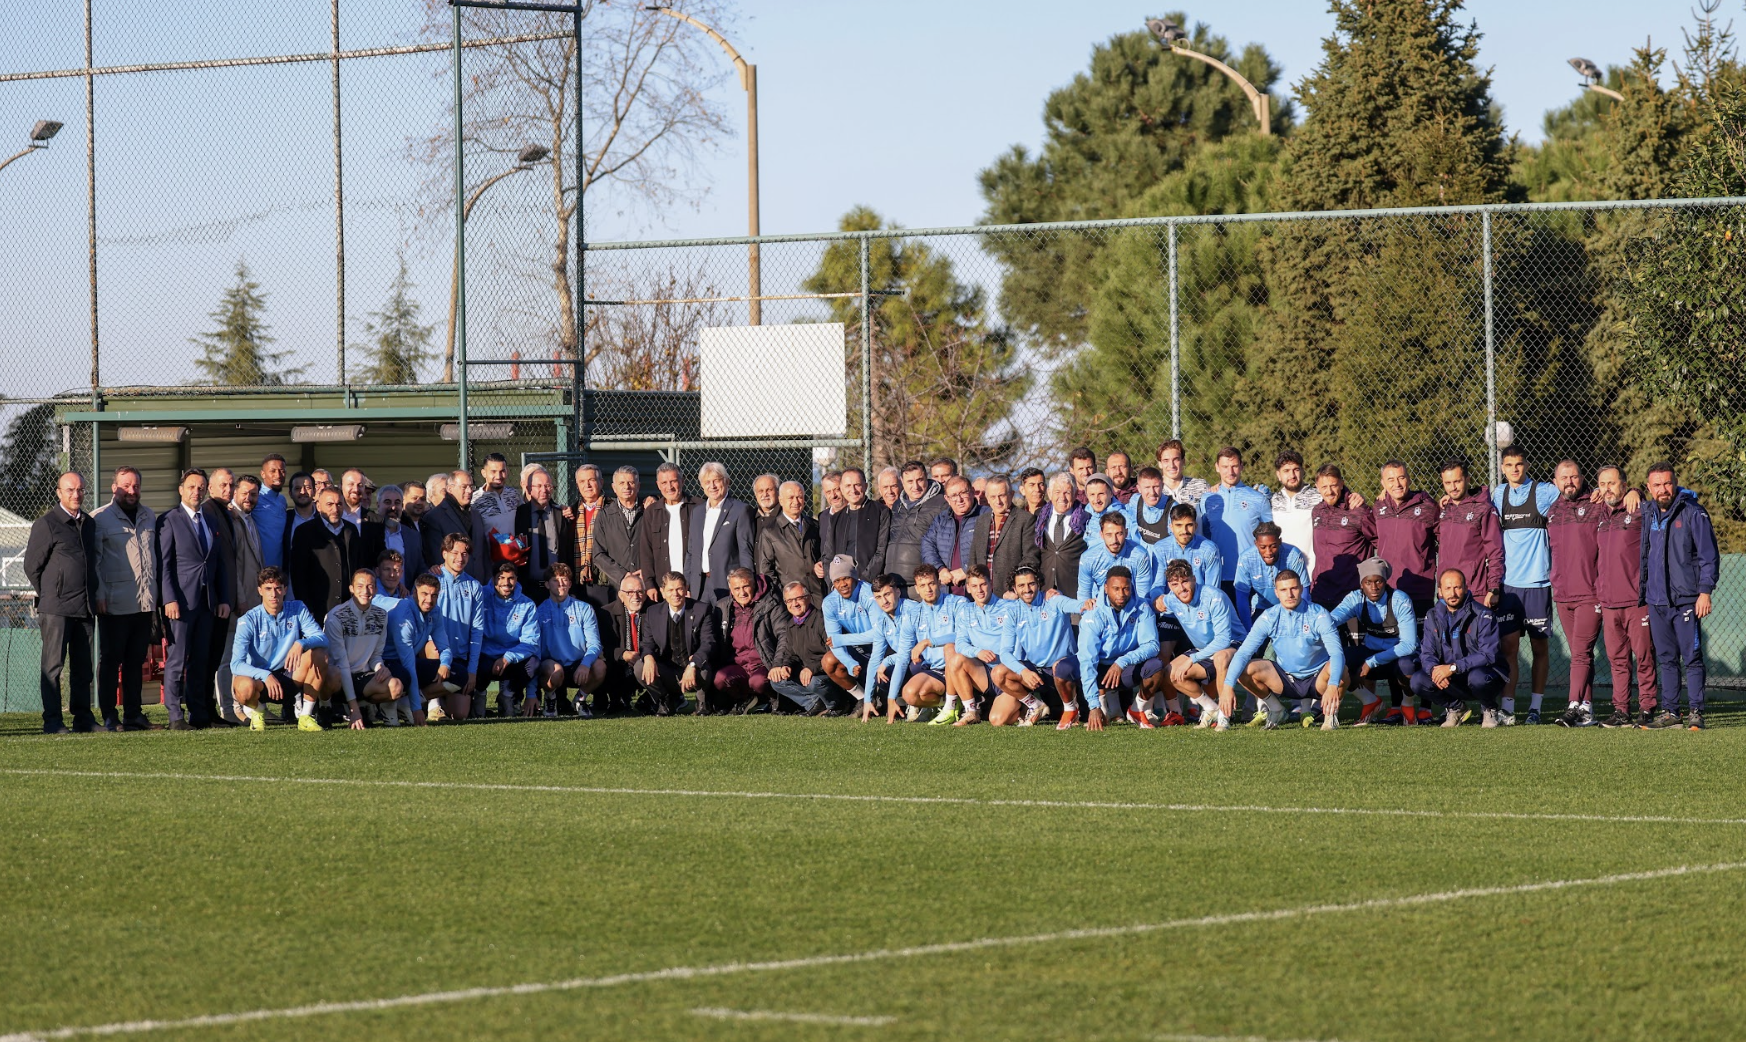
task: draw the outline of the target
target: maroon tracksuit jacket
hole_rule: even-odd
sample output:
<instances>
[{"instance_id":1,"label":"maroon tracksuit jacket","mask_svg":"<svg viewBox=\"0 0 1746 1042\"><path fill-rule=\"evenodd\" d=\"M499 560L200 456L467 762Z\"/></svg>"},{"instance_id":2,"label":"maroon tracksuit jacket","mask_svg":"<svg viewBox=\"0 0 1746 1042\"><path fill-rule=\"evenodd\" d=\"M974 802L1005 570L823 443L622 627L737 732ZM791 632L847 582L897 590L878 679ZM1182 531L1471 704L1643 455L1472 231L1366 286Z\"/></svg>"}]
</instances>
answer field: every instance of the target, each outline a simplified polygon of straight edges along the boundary
<instances>
[{"instance_id":1,"label":"maroon tracksuit jacket","mask_svg":"<svg viewBox=\"0 0 1746 1042\"><path fill-rule=\"evenodd\" d=\"M1585 494L1573 500L1561 497L1547 512L1548 531L1551 559L1551 588L1555 602L1565 604L1591 604L1595 602L1595 583L1598 553L1598 532L1596 528L1605 506L1590 502Z\"/></svg>"},{"instance_id":2,"label":"maroon tracksuit jacket","mask_svg":"<svg viewBox=\"0 0 1746 1042\"><path fill-rule=\"evenodd\" d=\"M1438 571L1453 568L1460 570L1467 579L1467 587L1477 599L1501 588L1504 574L1504 561L1501 525L1487 489L1480 488L1441 510L1438 523Z\"/></svg>"},{"instance_id":3,"label":"maroon tracksuit jacket","mask_svg":"<svg viewBox=\"0 0 1746 1042\"><path fill-rule=\"evenodd\" d=\"M1641 511L1627 511L1621 506L1614 508L1602 504L1591 508L1591 514L1598 511L1598 523L1596 527L1597 557L1594 587L1595 598L1602 608L1617 609L1636 607L1640 601L1641 544L1642 520ZM1556 570L1556 549L1553 563Z\"/></svg>"},{"instance_id":4,"label":"maroon tracksuit jacket","mask_svg":"<svg viewBox=\"0 0 1746 1042\"><path fill-rule=\"evenodd\" d=\"M1332 611L1346 596L1359 588L1358 564L1374 554L1376 529L1371 509L1367 506L1348 508L1342 493L1341 501L1334 506L1319 502L1311 511L1315 566L1311 593L1313 602Z\"/></svg>"},{"instance_id":5,"label":"maroon tracksuit jacket","mask_svg":"<svg viewBox=\"0 0 1746 1042\"><path fill-rule=\"evenodd\" d=\"M1376 553L1391 565L1393 585L1404 592L1418 605L1436 598L1437 525L1439 510L1435 501L1422 491L1410 490L1404 500L1397 502L1385 495L1379 497L1374 506L1374 516Z\"/></svg>"}]
</instances>

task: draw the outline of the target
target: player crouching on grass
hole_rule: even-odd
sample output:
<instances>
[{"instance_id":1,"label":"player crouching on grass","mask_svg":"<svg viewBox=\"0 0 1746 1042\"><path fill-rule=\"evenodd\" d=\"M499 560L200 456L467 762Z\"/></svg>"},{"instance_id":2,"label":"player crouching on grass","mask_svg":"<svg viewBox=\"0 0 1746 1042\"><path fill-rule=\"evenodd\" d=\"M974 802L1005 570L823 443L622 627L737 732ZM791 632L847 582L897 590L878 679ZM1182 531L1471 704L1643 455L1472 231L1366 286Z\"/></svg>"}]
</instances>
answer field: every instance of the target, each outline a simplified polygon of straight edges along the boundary
<instances>
[{"instance_id":1,"label":"player crouching on grass","mask_svg":"<svg viewBox=\"0 0 1746 1042\"><path fill-rule=\"evenodd\" d=\"M830 681L860 702L867 699L868 666L875 640L875 617L881 613L869 584L860 580L854 558L839 554L828 563L828 575L832 590L824 598L821 608L828 650L821 660L823 672Z\"/></svg>"},{"instance_id":2,"label":"player crouching on grass","mask_svg":"<svg viewBox=\"0 0 1746 1042\"><path fill-rule=\"evenodd\" d=\"M575 715L585 720L591 716L585 696L596 691L606 678L606 664L603 659L598 619L594 607L582 598L570 598L574 572L569 563L552 564L545 584L549 598L537 607L536 620L540 642L539 685L549 692L544 715L549 718L557 715L560 703L569 708L566 689L572 687L580 691L574 706Z\"/></svg>"},{"instance_id":3,"label":"player crouching on grass","mask_svg":"<svg viewBox=\"0 0 1746 1042\"><path fill-rule=\"evenodd\" d=\"M1387 679L1395 696L1403 702L1400 716L1389 719L1407 725L1416 725L1420 719L1410 691L1410 680L1417 671L1418 623L1410 596L1388 584L1393 568L1381 557L1371 557L1358 564L1360 588L1347 595L1330 613L1335 627L1346 627L1350 650L1348 661L1351 683L1357 690L1362 703L1357 726L1381 721L1384 704L1376 693L1378 679Z\"/></svg>"},{"instance_id":4,"label":"player crouching on grass","mask_svg":"<svg viewBox=\"0 0 1746 1042\"><path fill-rule=\"evenodd\" d=\"M1280 696L1298 700L1308 708L1320 696L1323 730L1336 730L1346 668L1344 649L1327 610L1305 599L1300 576L1287 568L1276 575L1275 587L1278 603L1261 614L1228 665L1226 675L1220 686L1220 710L1228 718L1237 708L1233 680L1260 694L1265 713L1265 729L1276 729L1287 713ZM1271 643L1276 661L1260 660L1256 657L1266 643ZM1314 723L1306 707L1304 727Z\"/></svg>"},{"instance_id":5,"label":"player crouching on grass","mask_svg":"<svg viewBox=\"0 0 1746 1042\"><path fill-rule=\"evenodd\" d=\"M232 650L232 695L254 732L264 732L266 719L259 703L263 697L279 703L295 696L299 731L320 731L324 729L314 716L315 703L320 694L327 665L326 636L302 602L287 600L287 583L280 568L268 566L258 573L257 590L262 602L240 618Z\"/></svg>"},{"instance_id":6,"label":"player crouching on grass","mask_svg":"<svg viewBox=\"0 0 1746 1042\"><path fill-rule=\"evenodd\" d=\"M388 613L384 664L406 691L414 725L426 725L426 705L439 706L444 696L453 696L462 689L452 681L453 660L447 619L438 607L442 586L441 580L430 574L420 574L413 582L410 596L399 601Z\"/></svg>"},{"instance_id":7,"label":"player crouching on grass","mask_svg":"<svg viewBox=\"0 0 1746 1042\"><path fill-rule=\"evenodd\" d=\"M901 700L906 708L906 718L914 722L923 709L947 705L955 709L956 698L947 694L946 669L953 654L957 615L967 600L945 591L939 582L938 568L924 563L914 570L912 590L921 609L916 626L916 642L910 653L910 668L912 672L901 688Z\"/></svg>"},{"instance_id":8,"label":"player crouching on grass","mask_svg":"<svg viewBox=\"0 0 1746 1042\"><path fill-rule=\"evenodd\" d=\"M948 657L948 692L955 694L963 707L960 715L953 719L951 709L930 724L951 722L953 726L973 725L981 720L980 701L982 694L992 694L990 668L998 662L1001 639L1008 614L1015 609L1015 602L1004 599L992 599L989 573L983 565L974 565L965 572L965 586L970 601L959 609L954 639L955 655Z\"/></svg>"},{"instance_id":9,"label":"player crouching on grass","mask_svg":"<svg viewBox=\"0 0 1746 1042\"><path fill-rule=\"evenodd\" d=\"M481 646L480 671L474 697L480 709L488 685L495 680L498 684L499 717L506 718L516 715L517 694L521 696L521 716L532 716L538 707L538 690L535 679L540 659L540 632L536 604L519 589L517 565L509 562L498 564L493 577L493 591L485 599L485 625Z\"/></svg>"},{"instance_id":10,"label":"player crouching on grass","mask_svg":"<svg viewBox=\"0 0 1746 1042\"><path fill-rule=\"evenodd\" d=\"M1151 604L1134 596L1132 572L1123 565L1112 566L1105 579L1103 602L1082 616L1078 649L1080 675L1085 680L1088 709L1086 727L1093 731L1102 731L1107 718L1123 716L1140 694L1144 681L1162 671L1163 665L1157 658L1159 647L1156 618ZM1076 707L1064 711L1059 729L1071 727L1077 714Z\"/></svg>"},{"instance_id":11,"label":"player crouching on grass","mask_svg":"<svg viewBox=\"0 0 1746 1042\"><path fill-rule=\"evenodd\" d=\"M350 588L351 597L328 613L324 624L330 669L326 669L322 695L331 698L343 692L352 729L361 729L364 725L359 703L361 699L376 706L386 703L386 721L389 726L398 726L401 707L405 706L407 717L411 720L411 708L405 704L406 687L390 673L384 662L388 611L373 602L376 595L376 577L373 570L361 567L352 574Z\"/></svg>"},{"instance_id":12,"label":"player crouching on grass","mask_svg":"<svg viewBox=\"0 0 1746 1042\"><path fill-rule=\"evenodd\" d=\"M1012 579L1013 593L1002 631L998 663L991 667L991 679L998 691L988 717L992 726L1034 726L1052 714L1063 717L1066 706L1077 704L1078 666L1071 623L1074 600L1056 591L1041 593L1038 570L1027 565L1017 568Z\"/></svg>"},{"instance_id":13,"label":"player crouching on grass","mask_svg":"<svg viewBox=\"0 0 1746 1042\"><path fill-rule=\"evenodd\" d=\"M1436 697L1446 709L1443 727L1457 727L1471 716L1464 698L1477 697L1483 709L1483 728L1502 726L1499 698L1507 683L1508 667L1502 660L1499 627L1493 612L1470 596L1463 572L1450 567L1438 576L1439 602L1431 608L1420 649L1420 671L1411 678L1413 691L1427 701Z\"/></svg>"},{"instance_id":14,"label":"player crouching on grass","mask_svg":"<svg viewBox=\"0 0 1746 1042\"><path fill-rule=\"evenodd\" d=\"M1163 721L1166 726L1185 725L1178 701L1184 695L1201 709L1198 726L1228 729L1231 716L1207 692L1227 683L1228 666L1246 633L1230 600L1219 587L1197 583L1193 568L1186 560L1171 560L1164 572L1168 593L1159 599L1192 649L1173 658L1167 672L1162 671L1149 682L1148 689L1153 694L1168 688L1171 692ZM1135 722L1146 728L1151 726L1142 712Z\"/></svg>"},{"instance_id":15,"label":"player crouching on grass","mask_svg":"<svg viewBox=\"0 0 1746 1042\"><path fill-rule=\"evenodd\" d=\"M870 584L879 611L871 621L875 633L869 667L873 674L865 688L859 717L863 722L873 719L882 701L886 708L888 723L894 723L902 703L897 694L903 687L916 640L917 625L923 609L918 602L904 598L898 576L889 573L876 577Z\"/></svg>"}]
</instances>

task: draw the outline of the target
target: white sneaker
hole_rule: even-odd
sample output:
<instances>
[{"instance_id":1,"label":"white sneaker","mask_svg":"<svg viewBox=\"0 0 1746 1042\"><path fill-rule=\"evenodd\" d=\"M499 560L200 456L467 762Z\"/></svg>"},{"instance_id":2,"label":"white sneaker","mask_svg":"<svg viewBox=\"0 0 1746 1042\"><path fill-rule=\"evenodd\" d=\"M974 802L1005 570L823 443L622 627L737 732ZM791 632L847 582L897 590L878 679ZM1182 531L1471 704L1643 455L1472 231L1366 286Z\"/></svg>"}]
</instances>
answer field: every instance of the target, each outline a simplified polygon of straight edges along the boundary
<instances>
[{"instance_id":1,"label":"white sneaker","mask_svg":"<svg viewBox=\"0 0 1746 1042\"><path fill-rule=\"evenodd\" d=\"M1330 731L1337 730L1340 726L1336 713L1330 712L1325 714L1321 727L1322 731Z\"/></svg>"},{"instance_id":2,"label":"white sneaker","mask_svg":"<svg viewBox=\"0 0 1746 1042\"><path fill-rule=\"evenodd\" d=\"M904 715L906 722L914 723L919 721L922 712L921 707L913 705L906 706Z\"/></svg>"}]
</instances>

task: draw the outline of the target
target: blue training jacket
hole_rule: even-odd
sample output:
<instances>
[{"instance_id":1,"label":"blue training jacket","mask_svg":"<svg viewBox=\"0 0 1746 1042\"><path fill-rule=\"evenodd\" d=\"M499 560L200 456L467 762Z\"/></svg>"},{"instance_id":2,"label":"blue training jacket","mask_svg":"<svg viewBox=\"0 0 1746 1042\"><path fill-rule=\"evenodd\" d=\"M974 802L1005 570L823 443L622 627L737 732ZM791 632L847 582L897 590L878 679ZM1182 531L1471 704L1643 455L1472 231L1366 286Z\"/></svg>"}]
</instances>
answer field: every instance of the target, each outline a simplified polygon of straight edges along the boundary
<instances>
[{"instance_id":1,"label":"blue training jacket","mask_svg":"<svg viewBox=\"0 0 1746 1042\"><path fill-rule=\"evenodd\" d=\"M1130 536L1122 544L1117 553L1112 554L1101 540L1087 540L1087 548L1080 557L1078 571L1078 600L1081 605L1088 600L1104 601L1104 584L1110 569L1118 565L1127 567L1133 574L1132 590L1135 597L1146 596L1154 587L1154 559L1148 547Z\"/></svg>"},{"instance_id":2,"label":"blue training jacket","mask_svg":"<svg viewBox=\"0 0 1746 1042\"><path fill-rule=\"evenodd\" d=\"M517 587L509 599L501 598L494 590L485 602L486 625L481 644L481 652L484 657L495 659L501 657L510 662L518 662L539 656L541 641L537 605Z\"/></svg>"},{"instance_id":3,"label":"blue training jacket","mask_svg":"<svg viewBox=\"0 0 1746 1042\"><path fill-rule=\"evenodd\" d=\"M1652 499L1645 499L1642 506L1643 526L1641 532L1641 603L1648 605L1684 607L1692 604L1699 593L1713 593L1718 581L1719 553L1710 517L1692 493L1681 489L1666 512Z\"/></svg>"},{"instance_id":4,"label":"blue training jacket","mask_svg":"<svg viewBox=\"0 0 1746 1042\"><path fill-rule=\"evenodd\" d=\"M1265 489L1239 483L1228 488L1221 484L1210 489L1199 503L1201 518L1200 532L1218 547L1222 561L1221 581L1231 581L1235 578L1236 562L1242 549L1253 545L1253 530L1258 523L1272 519L1271 498Z\"/></svg>"},{"instance_id":5,"label":"blue training jacket","mask_svg":"<svg viewBox=\"0 0 1746 1042\"><path fill-rule=\"evenodd\" d=\"M579 664L590 667L599 657L602 650L597 614L590 603L578 597L568 597L562 605L550 598L538 606L536 614L542 657L567 665Z\"/></svg>"},{"instance_id":6,"label":"blue training jacket","mask_svg":"<svg viewBox=\"0 0 1746 1042\"><path fill-rule=\"evenodd\" d=\"M1163 577L1170 561L1179 559L1188 561L1194 573L1197 586L1219 586L1222 580L1223 558L1221 551L1208 539L1197 533L1185 548L1172 537L1163 539L1148 548L1153 558L1153 587L1147 594L1152 601L1168 592Z\"/></svg>"},{"instance_id":7,"label":"blue training jacket","mask_svg":"<svg viewBox=\"0 0 1746 1042\"><path fill-rule=\"evenodd\" d=\"M301 642L305 649L327 646L326 633L300 601L287 599L278 615L269 615L263 605L250 609L239 620L232 647L231 660L231 673L264 682L269 672L280 668L293 644Z\"/></svg>"},{"instance_id":8,"label":"blue training jacket","mask_svg":"<svg viewBox=\"0 0 1746 1042\"><path fill-rule=\"evenodd\" d=\"M1081 681L1089 692L1098 688L1097 666L1101 663L1114 663L1124 668L1142 663L1158 654L1159 644L1155 612L1149 602L1137 596L1119 611L1107 603L1099 604L1093 611L1082 614L1078 650Z\"/></svg>"},{"instance_id":9,"label":"blue training jacket","mask_svg":"<svg viewBox=\"0 0 1746 1042\"><path fill-rule=\"evenodd\" d=\"M888 697L895 697L901 694L913 649L918 640L916 636L923 606L915 600L903 598L898 601L894 613L890 614L880 610L872 621L875 634L869 668L871 675L876 678L881 667L888 672ZM873 698L873 683L862 685L866 701Z\"/></svg>"},{"instance_id":10,"label":"blue training jacket","mask_svg":"<svg viewBox=\"0 0 1746 1042\"><path fill-rule=\"evenodd\" d=\"M408 693L413 711L422 711L424 704L422 693L417 683L416 663L426 643L433 643L439 652L439 664L454 668L454 659L448 634L448 623L438 607L427 613L419 611L416 597L409 597L402 600L389 611L384 656L384 662L399 664L414 680Z\"/></svg>"},{"instance_id":11,"label":"blue training jacket","mask_svg":"<svg viewBox=\"0 0 1746 1042\"><path fill-rule=\"evenodd\" d=\"M441 586L436 609L445 619L450 651L456 665L464 664L465 673L476 673L485 627L485 599L488 593L482 583L465 572L452 575L446 567L439 567L436 574Z\"/></svg>"},{"instance_id":12,"label":"blue training jacket","mask_svg":"<svg viewBox=\"0 0 1746 1042\"><path fill-rule=\"evenodd\" d=\"M1071 599L1063 595L1049 597L1040 590L1034 602L1027 603L1016 599L1008 603L1016 607L1007 614L1000 645L1000 663L1014 673L1023 672L1026 661L1050 670L1057 662L1074 654L1076 650L1071 618L1079 606Z\"/></svg>"},{"instance_id":13,"label":"blue training jacket","mask_svg":"<svg viewBox=\"0 0 1746 1042\"><path fill-rule=\"evenodd\" d=\"M1279 603L1274 583L1280 570L1288 569L1298 573L1307 594L1311 578L1307 558L1299 548L1282 541L1276 565L1267 565L1253 546L1245 550L1238 560L1234 582L1234 608L1245 627L1251 624L1256 613L1254 602L1257 598L1261 601L1261 610Z\"/></svg>"},{"instance_id":14,"label":"blue training jacket","mask_svg":"<svg viewBox=\"0 0 1746 1042\"><path fill-rule=\"evenodd\" d=\"M933 606L917 601L922 611L917 622L917 643L926 640L931 645L923 651L922 665L939 671L944 668L945 660L944 648L955 641L958 613L970 602L965 598L942 591L940 597Z\"/></svg>"},{"instance_id":15,"label":"blue training jacket","mask_svg":"<svg viewBox=\"0 0 1746 1042\"><path fill-rule=\"evenodd\" d=\"M1331 662L1330 675L1334 682L1343 682L1345 667L1344 649L1327 610L1306 599L1301 600L1298 610L1289 610L1277 605L1268 609L1258 618L1228 667L1228 675L1235 680L1259 653L1263 644L1270 641L1279 670L1296 679L1310 678Z\"/></svg>"},{"instance_id":16,"label":"blue training jacket","mask_svg":"<svg viewBox=\"0 0 1746 1042\"><path fill-rule=\"evenodd\" d=\"M1197 584L1193 599L1185 603L1173 592L1167 591L1161 595L1166 607L1162 614L1174 618L1195 649L1188 657L1195 663L1205 662L1222 650L1233 647L1245 637L1247 628L1238 618L1229 598L1218 587Z\"/></svg>"},{"instance_id":17,"label":"blue training jacket","mask_svg":"<svg viewBox=\"0 0 1746 1042\"><path fill-rule=\"evenodd\" d=\"M1413 654L1418 650L1419 640L1418 620L1409 595L1398 589L1387 590L1388 604L1393 608L1399 633L1398 640L1390 641L1383 637L1364 635L1364 647L1369 653L1364 663L1374 668ZM1358 618L1362 624L1365 616L1377 623L1384 621L1388 612L1381 600L1371 602L1361 589L1348 594L1330 614L1335 627L1344 626L1349 619Z\"/></svg>"}]
</instances>

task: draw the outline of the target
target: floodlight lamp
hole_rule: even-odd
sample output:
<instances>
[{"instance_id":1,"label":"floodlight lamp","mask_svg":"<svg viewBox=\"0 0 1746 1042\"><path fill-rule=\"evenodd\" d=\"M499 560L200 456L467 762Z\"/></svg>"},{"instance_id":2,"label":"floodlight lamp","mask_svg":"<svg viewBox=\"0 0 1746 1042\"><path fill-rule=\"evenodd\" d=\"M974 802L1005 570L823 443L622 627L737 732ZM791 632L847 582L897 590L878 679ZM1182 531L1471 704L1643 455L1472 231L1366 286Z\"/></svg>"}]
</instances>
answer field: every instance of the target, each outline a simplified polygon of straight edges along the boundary
<instances>
[{"instance_id":1,"label":"floodlight lamp","mask_svg":"<svg viewBox=\"0 0 1746 1042\"><path fill-rule=\"evenodd\" d=\"M1603 77L1602 70L1593 62L1583 57L1576 57L1568 60L1568 64L1574 69L1586 80L1591 83L1599 83Z\"/></svg>"},{"instance_id":2,"label":"floodlight lamp","mask_svg":"<svg viewBox=\"0 0 1746 1042\"><path fill-rule=\"evenodd\" d=\"M41 120L35 123L30 133L30 142L35 143L45 143L54 137L63 127L62 123L50 120Z\"/></svg>"},{"instance_id":3,"label":"floodlight lamp","mask_svg":"<svg viewBox=\"0 0 1746 1042\"><path fill-rule=\"evenodd\" d=\"M550 153L550 149L537 145L527 145L517 155L517 164L523 166L529 166L545 159Z\"/></svg>"},{"instance_id":4,"label":"floodlight lamp","mask_svg":"<svg viewBox=\"0 0 1746 1042\"><path fill-rule=\"evenodd\" d=\"M1155 18L1147 20L1146 24L1149 31L1168 46L1188 38L1188 34L1179 26L1175 22Z\"/></svg>"}]
</instances>

